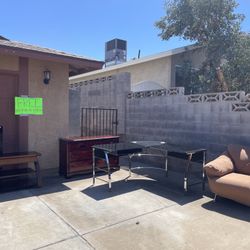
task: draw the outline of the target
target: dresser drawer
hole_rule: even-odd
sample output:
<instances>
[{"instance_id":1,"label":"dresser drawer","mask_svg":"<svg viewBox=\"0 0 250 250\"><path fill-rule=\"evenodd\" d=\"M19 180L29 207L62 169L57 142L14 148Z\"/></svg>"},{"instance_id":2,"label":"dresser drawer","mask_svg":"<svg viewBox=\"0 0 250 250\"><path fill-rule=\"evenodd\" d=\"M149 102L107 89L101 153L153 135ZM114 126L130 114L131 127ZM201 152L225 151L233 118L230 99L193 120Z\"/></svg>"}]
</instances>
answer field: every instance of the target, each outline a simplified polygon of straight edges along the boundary
<instances>
[{"instance_id":1,"label":"dresser drawer","mask_svg":"<svg viewBox=\"0 0 250 250\"><path fill-rule=\"evenodd\" d=\"M75 143L70 143L69 146L69 152L79 151L80 150L85 151L89 150L88 151L92 150L91 145L92 147L91 143L85 142L79 142Z\"/></svg>"},{"instance_id":2,"label":"dresser drawer","mask_svg":"<svg viewBox=\"0 0 250 250\"><path fill-rule=\"evenodd\" d=\"M92 162L89 158L88 160L73 162L69 164L69 168L68 172L70 173L81 172L88 171L92 169Z\"/></svg>"},{"instance_id":3,"label":"dresser drawer","mask_svg":"<svg viewBox=\"0 0 250 250\"><path fill-rule=\"evenodd\" d=\"M69 162L81 161L89 159L92 159L92 151L90 150L77 150L69 152Z\"/></svg>"},{"instance_id":4,"label":"dresser drawer","mask_svg":"<svg viewBox=\"0 0 250 250\"><path fill-rule=\"evenodd\" d=\"M90 141L78 142L70 143L69 145L69 149L70 153L71 151L80 150L91 150L92 152L92 146L95 145L106 144L118 142L119 140L115 138L116 139L106 139Z\"/></svg>"},{"instance_id":5,"label":"dresser drawer","mask_svg":"<svg viewBox=\"0 0 250 250\"><path fill-rule=\"evenodd\" d=\"M96 137L90 140L88 138L80 137L75 137L72 139L62 138L59 140L60 152L60 166L59 171L60 175L64 175L66 177L74 176L74 175L82 173L92 173L92 146L95 145L114 143L119 142L119 137L108 138L106 137L101 138ZM119 164L119 158L111 156L110 159L110 163L111 167L113 166L117 167ZM97 167L105 167L105 162L101 160L97 160Z\"/></svg>"},{"instance_id":6,"label":"dresser drawer","mask_svg":"<svg viewBox=\"0 0 250 250\"><path fill-rule=\"evenodd\" d=\"M88 160L79 161L75 162L71 162L69 165L69 173L86 172L92 173L92 160L88 159ZM96 159L96 166L98 166L100 168L106 167L106 163L102 160L98 159L97 161ZM111 169L113 167L116 167L117 169L118 163L118 159L111 159L110 162Z\"/></svg>"}]
</instances>

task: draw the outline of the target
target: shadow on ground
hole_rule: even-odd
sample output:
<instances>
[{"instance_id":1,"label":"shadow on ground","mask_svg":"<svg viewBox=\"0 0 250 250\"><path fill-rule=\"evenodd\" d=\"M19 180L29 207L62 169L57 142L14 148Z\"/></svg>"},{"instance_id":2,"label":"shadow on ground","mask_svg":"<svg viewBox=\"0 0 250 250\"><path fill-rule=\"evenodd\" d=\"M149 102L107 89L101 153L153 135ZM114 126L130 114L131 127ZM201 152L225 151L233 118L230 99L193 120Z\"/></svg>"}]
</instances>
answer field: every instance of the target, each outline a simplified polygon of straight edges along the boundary
<instances>
[{"instance_id":1,"label":"shadow on ground","mask_svg":"<svg viewBox=\"0 0 250 250\"><path fill-rule=\"evenodd\" d=\"M35 179L33 178L24 177L12 178L1 180L0 185L0 202L4 202L14 200L35 196L44 195L52 193L62 192L70 189L65 183L80 180L91 177L89 176L91 175L79 176L67 179L63 177L58 175L58 169L50 169L42 172L42 187L38 188L35 183Z\"/></svg>"},{"instance_id":2,"label":"shadow on ground","mask_svg":"<svg viewBox=\"0 0 250 250\"><path fill-rule=\"evenodd\" d=\"M170 173L168 177L166 177L164 171L160 170L149 170L141 169L137 170L134 170L132 176L126 182L124 178L119 180L112 180L112 189L110 190L108 189L108 185L106 181L103 181L103 185L89 186L81 192L98 201L111 198L117 196L121 195L141 189L158 196L175 202L182 205L192 202L199 199L203 197L202 189L201 184L190 188L189 192L184 192L183 187L183 175L179 173ZM98 175L98 179L103 179L103 176Z\"/></svg>"},{"instance_id":3,"label":"shadow on ground","mask_svg":"<svg viewBox=\"0 0 250 250\"><path fill-rule=\"evenodd\" d=\"M92 182L91 175L88 175L73 177L69 179L59 176L57 170L51 170L43 172L43 184L42 188L37 188L26 186L24 189L24 184L35 184L26 178L9 181L8 184L2 181L0 187L0 202L2 202L37 196L66 191L72 188L66 183L84 180L88 180L89 184L80 190L83 194L88 196L97 201L103 200L135 191L141 189L166 200L170 200L180 205L184 205L200 199L204 196L209 197L213 197L206 183L205 193L202 192L201 184L190 187L189 193L185 193L183 190L183 174L174 172L170 172L168 177L165 176L163 171L139 169L140 170L134 170L131 178L127 182L123 179L116 178L113 182L111 192L108 188L108 184L104 182L100 185L92 186ZM211 201L206 203L202 204L203 208L208 210L244 221L250 222L250 208L229 200L219 197L215 203ZM104 178L105 176L98 172L98 178ZM22 186L22 190L18 190Z\"/></svg>"},{"instance_id":4,"label":"shadow on ground","mask_svg":"<svg viewBox=\"0 0 250 250\"><path fill-rule=\"evenodd\" d=\"M203 208L217 213L221 214L240 220L248 222L250 222L250 208L248 207L235 202L221 197L217 197L216 202L211 201L203 204L202 205Z\"/></svg>"}]
</instances>

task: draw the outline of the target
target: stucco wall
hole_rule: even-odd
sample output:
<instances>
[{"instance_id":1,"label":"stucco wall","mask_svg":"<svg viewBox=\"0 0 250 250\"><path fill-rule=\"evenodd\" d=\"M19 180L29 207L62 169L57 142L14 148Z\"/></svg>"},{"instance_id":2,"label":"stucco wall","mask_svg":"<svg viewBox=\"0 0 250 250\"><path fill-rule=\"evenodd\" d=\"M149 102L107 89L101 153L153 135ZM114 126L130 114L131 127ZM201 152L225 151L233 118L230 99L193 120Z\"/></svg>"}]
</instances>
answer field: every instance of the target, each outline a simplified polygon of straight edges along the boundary
<instances>
[{"instance_id":1,"label":"stucco wall","mask_svg":"<svg viewBox=\"0 0 250 250\"><path fill-rule=\"evenodd\" d=\"M137 83L139 83L143 81L153 81L160 84L161 85L166 88L170 88L171 72L171 57L166 57L160 59L149 61L135 66L131 66L128 71L129 72L131 73L131 84L133 85Z\"/></svg>"},{"instance_id":2,"label":"stucco wall","mask_svg":"<svg viewBox=\"0 0 250 250\"><path fill-rule=\"evenodd\" d=\"M4 55L0 55L0 69L3 70L7 70L18 71L19 69L19 57L15 56Z\"/></svg>"},{"instance_id":3,"label":"stucco wall","mask_svg":"<svg viewBox=\"0 0 250 250\"><path fill-rule=\"evenodd\" d=\"M116 74L128 72L131 76L131 86L135 85L143 81L153 81L161 85L166 88L170 87L171 77L171 56L167 57L161 58L141 63L135 64L128 66L116 69L112 69L108 70L104 69L103 72L99 72L97 73L93 72L85 76L80 76L76 79L71 79L69 84L75 83L81 81L85 81L94 80L97 78L107 77L111 75L116 75Z\"/></svg>"},{"instance_id":4,"label":"stucco wall","mask_svg":"<svg viewBox=\"0 0 250 250\"><path fill-rule=\"evenodd\" d=\"M34 150L39 152L43 155L40 159L41 169L50 168L54 168L59 166L59 150L58 141L59 137L64 137L68 135L68 64L63 64L29 59L29 97L43 97L43 102L44 114L41 116L29 116L29 150ZM46 86L43 82L43 70L50 69L52 76L50 83Z\"/></svg>"}]
</instances>

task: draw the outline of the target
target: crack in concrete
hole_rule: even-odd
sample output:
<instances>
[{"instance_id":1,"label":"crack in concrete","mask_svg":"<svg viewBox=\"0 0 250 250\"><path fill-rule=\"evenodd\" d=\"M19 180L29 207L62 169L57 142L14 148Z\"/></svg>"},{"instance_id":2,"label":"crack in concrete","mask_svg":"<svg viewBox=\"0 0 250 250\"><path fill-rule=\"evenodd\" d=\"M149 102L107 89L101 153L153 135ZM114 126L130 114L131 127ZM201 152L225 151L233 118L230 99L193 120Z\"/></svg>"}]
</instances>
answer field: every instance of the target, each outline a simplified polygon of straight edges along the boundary
<instances>
[{"instance_id":1,"label":"crack in concrete","mask_svg":"<svg viewBox=\"0 0 250 250\"><path fill-rule=\"evenodd\" d=\"M89 241L82 236L84 235L79 234L77 230L61 216L54 211L47 203L38 196L36 197L53 213L69 227L76 235L59 241L57 242L52 243L45 246L44 246L34 249L35 250L41 249L47 247L51 245L55 245L56 244L67 240L70 239L74 238L79 237L92 249L96 249L95 248L90 242L87 242Z\"/></svg>"},{"instance_id":2,"label":"crack in concrete","mask_svg":"<svg viewBox=\"0 0 250 250\"><path fill-rule=\"evenodd\" d=\"M76 236L69 237L52 243L50 243L41 247L35 248L33 250L45 249L43 248L54 245L68 240L73 239L78 237L78 235L74 235Z\"/></svg>"},{"instance_id":3,"label":"crack in concrete","mask_svg":"<svg viewBox=\"0 0 250 250\"><path fill-rule=\"evenodd\" d=\"M136 219L146 215L152 214L163 210L177 205L178 204L171 204L173 205L169 205L152 211L141 214L124 220L119 221L115 223L107 225L91 231L87 232L83 234L82 235L82 236L90 234L96 232L109 228L122 223Z\"/></svg>"},{"instance_id":4,"label":"crack in concrete","mask_svg":"<svg viewBox=\"0 0 250 250\"><path fill-rule=\"evenodd\" d=\"M173 204L148 212L123 220L117 222L112 224L107 225L91 231L87 232L83 234L79 234L77 230L61 216L60 215L56 213L56 211L51 208L47 203L38 196L36 197L53 213L69 227L71 228L71 229L76 235L69 237L65 239L48 244L35 249L33 250L37 250L42 249L49 246L57 244L64 241L79 237L92 249L96 249L95 248L84 236L96 232L107 229L116 225L129 221L139 218L146 215L152 214L177 205L178 204Z\"/></svg>"}]
</instances>

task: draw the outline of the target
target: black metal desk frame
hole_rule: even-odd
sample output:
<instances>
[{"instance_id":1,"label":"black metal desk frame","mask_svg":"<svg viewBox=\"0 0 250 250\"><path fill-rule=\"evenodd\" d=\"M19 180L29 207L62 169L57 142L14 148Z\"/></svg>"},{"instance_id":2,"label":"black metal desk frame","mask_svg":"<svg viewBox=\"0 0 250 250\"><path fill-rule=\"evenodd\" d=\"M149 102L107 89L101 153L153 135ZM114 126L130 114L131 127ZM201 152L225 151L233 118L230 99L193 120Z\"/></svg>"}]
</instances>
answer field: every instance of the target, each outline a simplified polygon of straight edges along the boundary
<instances>
[{"instance_id":1,"label":"black metal desk frame","mask_svg":"<svg viewBox=\"0 0 250 250\"><path fill-rule=\"evenodd\" d=\"M181 147L177 145L166 144L166 142L154 141L131 141L136 144L141 145L146 149L155 149L159 150L160 154L145 153L141 153L129 155L129 176L124 181L131 177L131 169L138 169L145 168L152 169L152 168L165 171L167 178L169 173L168 162L168 157L173 157L185 160L187 161L184 172L184 192L188 192L189 187L199 184L202 184L202 193L205 189L205 175L204 168L206 161L206 149L201 148L197 149L186 149ZM145 156L163 157L165 161L165 168L147 167L137 167L131 168L131 159L136 156L138 157ZM192 163L193 162L202 164L202 172L201 181L193 183L190 183L190 179ZM162 145L166 147L163 148L158 148Z\"/></svg>"},{"instance_id":2,"label":"black metal desk frame","mask_svg":"<svg viewBox=\"0 0 250 250\"><path fill-rule=\"evenodd\" d=\"M93 186L95 185L96 171L97 170L106 172L108 175L108 182L109 190L111 190L111 185L112 187L111 180L111 168L109 159L109 155L114 155L119 157L121 156L125 156L142 152L143 148L142 146L137 145L130 143L114 143L110 144L106 144L96 145L92 146L92 152L93 160L92 158L93 164ZM107 166L107 170L106 170L102 168L98 168L96 165L96 158L100 159L105 160ZM131 170L131 166L129 167ZM104 181L105 180L101 179L102 180ZM130 163L131 164L131 160Z\"/></svg>"},{"instance_id":3,"label":"black metal desk frame","mask_svg":"<svg viewBox=\"0 0 250 250\"><path fill-rule=\"evenodd\" d=\"M93 146L93 185L95 185L95 173L96 169L104 171L108 174L108 180L109 190L111 190L111 170L109 160L109 154L118 156L122 156L127 155L129 158L129 167L128 165L129 175L125 179L126 182L131 176L133 169L152 168L165 171L166 176L168 176L169 169L168 166L168 157L174 157L186 160L187 164L185 165L184 178L184 191L188 192L189 187L198 184L202 184L202 192L205 188L205 178L204 167L206 160L206 149L196 149L188 150L180 149L180 147L175 145L168 145L164 142L154 141L134 141L131 143L119 143ZM134 156L140 157L144 156L148 156L161 157L165 159L165 168L147 167L132 167L132 160ZM191 170L192 162L201 163L202 165L202 180L198 182L194 183L190 183L189 179L190 179ZM95 159L98 158L105 160L107 165L107 171L96 167ZM157 154L151 153L147 153L147 150L155 148L156 150L159 145L166 145L165 150L160 150L161 153ZM125 146L122 150L117 150L115 149L117 145L121 145ZM126 150L126 146L132 147L130 151L128 147ZM132 144L137 145L134 149ZM143 152L146 150L146 153Z\"/></svg>"},{"instance_id":4,"label":"black metal desk frame","mask_svg":"<svg viewBox=\"0 0 250 250\"><path fill-rule=\"evenodd\" d=\"M162 141L132 141L131 143L139 145L143 147L143 152L137 153L132 154L128 155L129 159L129 167L128 165L129 174L125 179L126 182L131 176L132 171L130 170L137 169L156 169L166 171L166 176L167 174L167 157L166 142ZM152 166L147 167L143 166L144 167L139 166L135 167L132 167L132 158L135 157L142 157L145 156L150 156L164 158L165 162L165 169L163 168L159 168ZM148 153L148 150L152 149L150 150L154 149L158 151L157 153Z\"/></svg>"},{"instance_id":5,"label":"black metal desk frame","mask_svg":"<svg viewBox=\"0 0 250 250\"><path fill-rule=\"evenodd\" d=\"M202 190L204 193L205 187L205 175L204 168L206 160L206 149L200 148L201 149L183 150L179 150L177 146L177 148L169 146L168 149L167 154L167 159L169 158L168 157L173 157L185 160L188 162L185 166L184 177L184 191L187 192L190 186L193 186L198 184L202 184ZM201 181L190 183L189 179L190 179L192 163L197 163L202 164L202 172ZM167 160L166 161L166 171L168 175L168 173Z\"/></svg>"}]
</instances>

